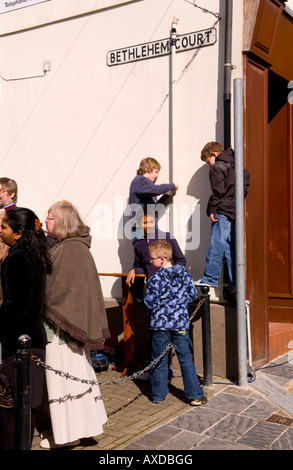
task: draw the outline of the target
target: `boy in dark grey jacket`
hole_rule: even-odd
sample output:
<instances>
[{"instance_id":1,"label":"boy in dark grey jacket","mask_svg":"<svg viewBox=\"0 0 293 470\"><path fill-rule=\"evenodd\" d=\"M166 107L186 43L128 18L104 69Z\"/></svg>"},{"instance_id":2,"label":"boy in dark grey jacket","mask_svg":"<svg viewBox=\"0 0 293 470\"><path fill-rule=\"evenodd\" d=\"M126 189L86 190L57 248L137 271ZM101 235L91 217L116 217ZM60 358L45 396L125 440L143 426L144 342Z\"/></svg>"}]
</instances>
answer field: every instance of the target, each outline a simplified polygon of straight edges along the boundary
<instances>
[{"instance_id":1,"label":"boy in dark grey jacket","mask_svg":"<svg viewBox=\"0 0 293 470\"><path fill-rule=\"evenodd\" d=\"M236 288L236 272L235 249L235 172L234 151L230 148L225 150L219 142L210 142L203 147L200 158L210 166L209 176L212 192L208 202L207 213L212 222L211 244L206 257L206 267L203 275L196 285L207 285L213 287L218 287L218 283L221 273L222 262L225 261L227 267L230 287L233 292ZM244 169L243 180L244 178L244 199L248 193L249 181L249 175L246 169Z\"/></svg>"}]
</instances>

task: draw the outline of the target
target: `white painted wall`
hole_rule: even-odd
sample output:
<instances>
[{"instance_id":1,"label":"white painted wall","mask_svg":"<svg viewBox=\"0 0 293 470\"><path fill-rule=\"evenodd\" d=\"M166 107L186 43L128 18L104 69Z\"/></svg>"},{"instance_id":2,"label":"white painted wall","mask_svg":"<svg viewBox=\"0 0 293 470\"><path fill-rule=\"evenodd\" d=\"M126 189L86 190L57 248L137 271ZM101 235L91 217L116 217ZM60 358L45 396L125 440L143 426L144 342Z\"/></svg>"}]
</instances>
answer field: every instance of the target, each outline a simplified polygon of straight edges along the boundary
<instances>
[{"instance_id":1,"label":"white painted wall","mask_svg":"<svg viewBox=\"0 0 293 470\"><path fill-rule=\"evenodd\" d=\"M210 28L216 20L214 16L195 7L192 0L145 0L135 1L51 0L39 4L0 15L0 66L1 114L0 175L14 178L19 184L19 206L31 207L43 221L49 206L57 200L66 199L75 204L83 217L92 229L93 239L92 250L99 272L127 272L133 261L133 249L130 240L119 238L123 211L127 204L129 186L143 157L153 156L163 165L158 183L169 182L169 92L170 70L169 57L162 57L110 67L106 63L107 51L167 38L174 17L179 18L178 35ZM210 191L207 168L199 158L201 148L208 140L223 139L223 92L224 2L217 0L206 0L194 3L216 13L220 12L222 18L216 27L219 36L215 45L176 54L176 176L180 188L174 200L180 210L176 236L187 258L190 271L195 279L199 278L203 270L210 237L210 225L205 210ZM242 76L242 1L234 2L233 78ZM120 280L105 277L101 279L105 297L120 297ZM51 61L51 71L41 78L25 78L42 74L43 61ZM187 232L192 229L192 242L186 243ZM192 219L192 226L186 226Z\"/></svg>"}]
</instances>

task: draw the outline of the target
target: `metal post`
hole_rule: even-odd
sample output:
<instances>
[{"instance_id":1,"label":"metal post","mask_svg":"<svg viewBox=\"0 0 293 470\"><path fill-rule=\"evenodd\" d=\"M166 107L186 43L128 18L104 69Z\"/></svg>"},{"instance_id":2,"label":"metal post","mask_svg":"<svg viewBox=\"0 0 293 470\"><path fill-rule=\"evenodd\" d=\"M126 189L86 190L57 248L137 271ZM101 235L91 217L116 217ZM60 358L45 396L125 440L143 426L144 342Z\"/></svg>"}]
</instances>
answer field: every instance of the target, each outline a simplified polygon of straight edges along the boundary
<instances>
[{"instance_id":1,"label":"metal post","mask_svg":"<svg viewBox=\"0 0 293 470\"><path fill-rule=\"evenodd\" d=\"M236 198L236 267L237 289L237 326L238 348L238 373L239 377L238 384L241 388L247 386L247 342L245 296L245 266L244 243L244 201L243 178L243 108L242 79L238 78L234 80L234 144L235 156Z\"/></svg>"},{"instance_id":2,"label":"metal post","mask_svg":"<svg viewBox=\"0 0 293 470\"><path fill-rule=\"evenodd\" d=\"M205 286L201 286L201 295L204 301L202 308L202 332L203 354L204 382L205 386L212 386L212 367L211 344L211 340L210 317L210 302L209 287Z\"/></svg>"},{"instance_id":3,"label":"metal post","mask_svg":"<svg viewBox=\"0 0 293 470\"><path fill-rule=\"evenodd\" d=\"M177 25L179 20L174 17L172 23L170 37L171 59L171 65L170 88L170 116L171 128L170 132L171 144L171 161L170 176L171 182L174 182L176 175L176 139L175 116L175 109L176 101L175 97L176 77L176 53Z\"/></svg>"},{"instance_id":4,"label":"metal post","mask_svg":"<svg viewBox=\"0 0 293 470\"><path fill-rule=\"evenodd\" d=\"M31 401L30 378L31 350L31 339L28 335L23 335L18 338L18 346L19 348L16 353L16 357L15 366L17 370L17 404L16 411L15 444L15 450L31 450Z\"/></svg>"},{"instance_id":5,"label":"metal post","mask_svg":"<svg viewBox=\"0 0 293 470\"><path fill-rule=\"evenodd\" d=\"M176 127L175 123L176 119L176 100L175 96L176 78L176 46L177 30L176 28L179 20L175 16L171 25L170 40L170 47L171 51L170 62L170 126L170 154L171 158L170 165L169 177L171 183L177 183L176 170ZM169 230L172 235L175 236L175 220L176 212L174 208L174 200L170 207L169 222Z\"/></svg>"},{"instance_id":6,"label":"metal post","mask_svg":"<svg viewBox=\"0 0 293 470\"><path fill-rule=\"evenodd\" d=\"M226 0L225 13L225 36L224 69L224 148L226 149L231 146L231 73L232 65L231 61L232 53L232 34L233 12L233 0Z\"/></svg>"}]
</instances>

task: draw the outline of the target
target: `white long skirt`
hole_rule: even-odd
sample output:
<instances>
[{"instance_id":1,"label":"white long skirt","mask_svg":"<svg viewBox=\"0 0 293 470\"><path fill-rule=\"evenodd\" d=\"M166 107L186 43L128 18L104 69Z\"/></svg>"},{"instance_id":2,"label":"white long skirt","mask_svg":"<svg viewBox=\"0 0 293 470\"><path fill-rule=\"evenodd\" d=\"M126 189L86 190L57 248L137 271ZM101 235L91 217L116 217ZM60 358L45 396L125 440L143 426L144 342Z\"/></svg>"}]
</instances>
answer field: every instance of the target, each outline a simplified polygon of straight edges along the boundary
<instances>
[{"instance_id":1,"label":"white long skirt","mask_svg":"<svg viewBox=\"0 0 293 470\"><path fill-rule=\"evenodd\" d=\"M107 420L106 411L101 397L99 385L92 385L84 384L78 381L67 379L52 371L46 369L46 380L48 395L50 415L52 424L53 437L56 444L64 444L82 438L99 436L103 431L103 425ZM59 344L59 337L55 335L53 341L46 346L46 363L55 369L71 375L80 379L92 380L96 382L97 378L91 362L90 351L86 351L75 343Z\"/></svg>"}]
</instances>

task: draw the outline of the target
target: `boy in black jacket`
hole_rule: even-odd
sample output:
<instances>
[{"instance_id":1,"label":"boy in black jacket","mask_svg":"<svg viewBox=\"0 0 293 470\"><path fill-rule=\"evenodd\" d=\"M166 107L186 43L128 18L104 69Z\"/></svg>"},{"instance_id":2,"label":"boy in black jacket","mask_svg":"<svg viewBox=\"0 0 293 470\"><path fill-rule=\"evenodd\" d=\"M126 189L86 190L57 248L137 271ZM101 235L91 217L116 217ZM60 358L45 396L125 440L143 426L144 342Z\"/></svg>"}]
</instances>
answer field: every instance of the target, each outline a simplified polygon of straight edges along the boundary
<instances>
[{"instance_id":1,"label":"boy in black jacket","mask_svg":"<svg viewBox=\"0 0 293 470\"><path fill-rule=\"evenodd\" d=\"M212 192L208 202L207 210L207 214L210 218L212 223L211 244L206 257L206 267L203 275L196 285L207 285L211 287L218 287L218 280L221 274L222 261L226 262L231 292L236 292L236 270L235 247L235 172L234 151L230 148L225 150L219 142L210 142L204 146L201 152L201 159L210 166L209 176ZM249 181L249 175L246 169L244 169L244 199L248 193Z\"/></svg>"}]
</instances>

